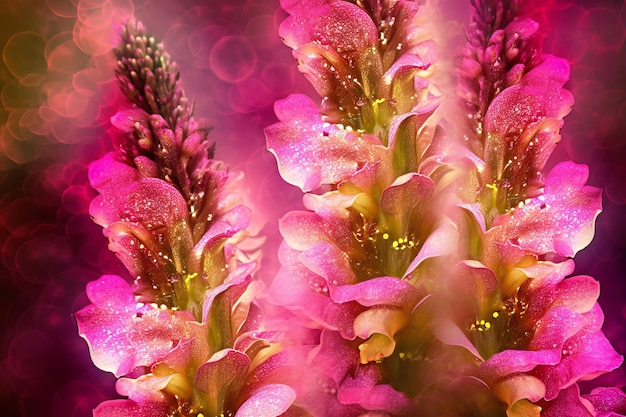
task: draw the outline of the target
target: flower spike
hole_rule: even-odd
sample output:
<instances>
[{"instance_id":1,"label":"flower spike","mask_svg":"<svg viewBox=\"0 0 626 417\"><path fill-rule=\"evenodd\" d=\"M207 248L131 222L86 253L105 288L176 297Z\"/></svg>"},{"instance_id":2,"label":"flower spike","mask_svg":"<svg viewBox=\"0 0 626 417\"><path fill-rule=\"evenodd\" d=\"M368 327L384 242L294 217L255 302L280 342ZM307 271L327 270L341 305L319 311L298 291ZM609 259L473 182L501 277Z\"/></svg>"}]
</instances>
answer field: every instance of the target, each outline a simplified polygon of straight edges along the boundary
<instances>
[{"instance_id":1,"label":"flower spike","mask_svg":"<svg viewBox=\"0 0 626 417\"><path fill-rule=\"evenodd\" d=\"M117 149L91 164L89 174L91 184L99 193L90 206L90 214L104 229L109 245L135 279L131 286L118 276L105 276L90 284L87 291L91 304L76 313L80 334L87 340L94 364L118 376L117 391L129 399L103 402L94 412L95 416L153 415L158 416L199 416L204 415L276 417L290 408L295 394L291 388L275 379L267 386L262 377L249 378L250 372L278 352L284 338L264 332L261 310L256 301L264 286L252 276L258 267L253 255L243 251L239 245L247 238L250 212L239 189L240 176L226 170L222 163L213 159L213 147L207 139L207 131L196 122L180 85L178 69L154 38L147 34L142 25L131 20L120 29L121 44L115 49L118 78L127 101L111 120ZM273 406L258 410L259 401L270 401Z\"/></svg>"},{"instance_id":2,"label":"flower spike","mask_svg":"<svg viewBox=\"0 0 626 417\"><path fill-rule=\"evenodd\" d=\"M298 94L275 103L279 122L266 128L267 146L276 157L282 178L304 190L305 211L288 213L281 221L281 268L269 291L274 302L289 309L304 327L322 331L317 346L308 357L310 366L324 371L296 403L318 415L357 415L372 411L381 415L520 416L554 415L567 403L590 412L594 406L580 395L576 383L616 368L623 362L602 333L597 284L591 277L571 277L574 255L592 240L595 219L601 210L600 191L586 185L587 167L567 162L556 165L544 179L543 169L558 141L563 120L574 103L571 94L563 88L570 74L567 61L541 52L542 34L529 2L513 0L472 0L473 14L467 42L458 67L456 98L442 96L436 84L437 50L416 1L282 1L288 15L279 32L298 61L298 66L322 98L318 108L310 98ZM380 403L343 394L349 389L372 390L371 383L360 376L371 373L376 379L375 388L385 395ZM450 137L459 131L463 138Z\"/></svg>"}]
</instances>

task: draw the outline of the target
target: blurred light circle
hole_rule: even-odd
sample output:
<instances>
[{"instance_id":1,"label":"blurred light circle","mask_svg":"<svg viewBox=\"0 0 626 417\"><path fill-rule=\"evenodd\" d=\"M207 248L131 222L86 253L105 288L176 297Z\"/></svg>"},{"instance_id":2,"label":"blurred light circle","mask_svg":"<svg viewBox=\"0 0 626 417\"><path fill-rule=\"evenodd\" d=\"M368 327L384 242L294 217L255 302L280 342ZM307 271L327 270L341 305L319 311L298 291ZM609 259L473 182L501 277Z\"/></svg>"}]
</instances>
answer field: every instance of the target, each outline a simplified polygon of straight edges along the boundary
<instances>
[{"instance_id":1,"label":"blurred light circle","mask_svg":"<svg viewBox=\"0 0 626 417\"><path fill-rule=\"evenodd\" d=\"M19 248L16 254L15 263L18 270L25 280L32 283L39 284L46 282L52 274L60 272L69 267L73 260L73 250L69 241L66 237L60 236L48 235L46 236L39 236L28 241Z\"/></svg>"},{"instance_id":2,"label":"blurred light circle","mask_svg":"<svg viewBox=\"0 0 626 417\"><path fill-rule=\"evenodd\" d=\"M603 8L595 8L587 11L582 17L579 23L578 28L580 32L586 34L589 43L595 48L606 50L616 50L622 47L626 34L626 30L622 21L619 16L609 9Z\"/></svg>"},{"instance_id":3,"label":"blurred light circle","mask_svg":"<svg viewBox=\"0 0 626 417\"><path fill-rule=\"evenodd\" d=\"M231 83L237 83L249 77L253 72L256 66L257 57L254 49L247 38L240 36L228 36L219 40L213 47L210 53L209 60L211 69L217 77L224 81Z\"/></svg>"},{"instance_id":4,"label":"blurred light circle","mask_svg":"<svg viewBox=\"0 0 626 417\"><path fill-rule=\"evenodd\" d=\"M193 55L191 63L194 67L202 69L211 69L210 57L211 51L211 46L215 44L220 39L227 35L224 27L212 24L204 24L196 29L188 35L187 43L187 47L191 54Z\"/></svg>"},{"instance_id":5,"label":"blurred light circle","mask_svg":"<svg viewBox=\"0 0 626 417\"><path fill-rule=\"evenodd\" d=\"M13 76L19 80L23 80L29 76L35 75L37 79L36 83L32 81L28 83L31 86L36 85L43 80L47 70L47 65L45 61L44 54L46 43L40 34L33 32L20 32L8 38L2 52L2 57L6 67Z\"/></svg>"}]
</instances>

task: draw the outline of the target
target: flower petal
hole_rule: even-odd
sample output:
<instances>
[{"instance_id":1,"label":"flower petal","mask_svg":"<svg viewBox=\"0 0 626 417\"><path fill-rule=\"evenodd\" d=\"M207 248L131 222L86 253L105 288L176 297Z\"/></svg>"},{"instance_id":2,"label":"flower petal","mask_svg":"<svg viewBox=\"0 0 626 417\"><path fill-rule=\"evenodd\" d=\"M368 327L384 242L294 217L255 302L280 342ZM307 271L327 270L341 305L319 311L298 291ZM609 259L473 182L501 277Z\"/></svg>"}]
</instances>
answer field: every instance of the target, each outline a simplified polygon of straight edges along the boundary
<instances>
[{"instance_id":1,"label":"flower petal","mask_svg":"<svg viewBox=\"0 0 626 417\"><path fill-rule=\"evenodd\" d=\"M93 417L134 417L157 416L162 416L167 415L167 406L165 402L144 402L138 403L134 401L121 399L119 400L115 400L105 401L99 404L93 412Z\"/></svg>"},{"instance_id":2,"label":"flower petal","mask_svg":"<svg viewBox=\"0 0 626 417\"><path fill-rule=\"evenodd\" d=\"M314 273L307 268L300 264L291 264L282 266L268 290L271 302L287 307L301 317L306 319L305 326L312 328L317 328L337 330L347 339L355 339L353 324L354 319L362 309L357 303L348 303L338 304L331 299L328 293L328 284L324 278Z\"/></svg>"},{"instance_id":3,"label":"flower petal","mask_svg":"<svg viewBox=\"0 0 626 417\"><path fill-rule=\"evenodd\" d=\"M390 356L395 349L396 341L395 343L394 335L408 324L409 320L408 314L399 309L387 308L371 308L358 315L354 322L354 327L356 336L362 339L368 339L359 346L360 356L362 364L380 360Z\"/></svg>"},{"instance_id":4,"label":"flower petal","mask_svg":"<svg viewBox=\"0 0 626 417\"><path fill-rule=\"evenodd\" d=\"M535 377L523 374L518 374L506 378L496 384L493 390L496 395L511 407L518 401L525 399L536 402L543 398L545 394L545 386L542 381Z\"/></svg>"},{"instance_id":5,"label":"flower petal","mask_svg":"<svg viewBox=\"0 0 626 417\"><path fill-rule=\"evenodd\" d=\"M147 112L141 108L137 107L130 107L117 111L111 118L111 124L123 132L127 133L135 131L135 124L138 123L141 125L146 125L149 116Z\"/></svg>"},{"instance_id":6,"label":"flower petal","mask_svg":"<svg viewBox=\"0 0 626 417\"><path fill-rule=\"evenodd\" d=\"M363 9L354 4L337 1L313 1L291 2L283 1L281 5L291 16L282 23L279 30L279 34L286 44L294 49L304 44L316 42L331 46L336 51L357 53L376 43L378 39L378 32L371 19Z\"/></svg>"},{"instance_id":7,"label":"flower petal","mask_svg":"<svg viewBox=\"0 0 626 417\"><path fill-rule=\"evenodd\" d=\"M468 350L471 354L480 359L481 355L476 348L470 341L462 330L456 324L449 320L439 320L433 327L433 335L439 340L445 344L452 346L458 346L463 347Z\"/></svg>"},{"instance_id":8,"label":"flower petal","mask_svg":"<svg viewBox=\"0 0 626 417\"><path fill-rule=\"evenodd\" d=\"M254 392L239 408L234 417L277 417L285 413L295 400L296 395L293 389L286 385L282 384L267 384Z\"/></svg>"},{"instance_id":9,"label":"flower petal","mask_svg":"<svg viewBox=\"0 0 626 417\"><path fill-rule=\"evenodd\" d=\"M399 279L395 277L377 277L369 280L351 285L345 285L337 286L331 289L331 297L335 302L342 303L350 301L355 301L364 306L369 307L382 304L406 309L408 314L423 296L422 292L408 282Z\"/></svg>"},{"instance_id":10,"label":"flower petal","mask_svg":"<svg viewBox=\"0 0 626 417\"><path fill-rule=\"evenodd\" d=\"M619 417L618 413L626 414L626 394L620 389L615 387L607 388L602 387L593 389L590 394L585 395L582 397L591 402L598 413L597 417Z\"/></svg>"},{"instance_id":11,"label":"flower petal","mask_svg":"<svg viewBox=\"0 0 626 417\"><path fill-rule=\"evenodd\" d=\"M268 148L276 157L280 174L284 180L299 187L305 192L314 190L325 184L336 184L353 177L363 165L376 159L374 147L378 141L374 136L347 130L331 124L323 124L318 108L309 97L302 95L292 95L275 103L275 112L280 122L265 128Z\"/></svg>"},{"instance_id":12,"label":"flower petal","mask_svg":"<svg viewBox=\"0 0 626 417\"><path fill-rule=\"evenodd\" d=\"M114 159L111 153L90 165L89 175L92 186L101 194L93 200L90 206L90 213L94 218L95 222L105 227L114 222L119 221L142 223L150 230L156 229L162 226L168 227L187 218L188 207L178 190L163 180L156 178L146 178L140 175L136 169Z\"/></svg>"},{"instance_id":13,"label":"flower petal","mask_svg":"<svg viewBox=\"0 0 626 417\"><path fill-rule=\"evenodd\" d=\"M594 417L593 406L589 401L581 397L579 388L576 384L560 391L558 397L546 404L542 404L542 417L561 417L565 416L572 417Z\"/></svg>"},{"instance_id":14,"label":"flower petal","mask_svg":"<svg viewBox=\"0 0 626 417\"><path fill-rule=\"evenodd\" d=\"M388 412L393 415L410 415L408 411L412 409L411 401L402 393L395 390L390 385L378 384L379 377L375 368L364 366L360 366L353 375L348 375L338 390L338 397L339 401L345 404L357 404L367 410Z\"/></svg>"},{"instance_id":15,"label":"flower petal","mask_svg":"<svg viewBox=\"0 0 626 417\"><path fill-rule=\"evenodd\" d=\"M546 399L551 400L559 396L559 391L571 385L580 380L589 380L619 367L624 360L614 349L601 331L593 332L580 332L566 341L562 351L563 355L559 363L552 366L539 366L531 373L546 383Z\"/></svg>"},{"instance_id":16,"label":"flower petal","mask_svg":"<svg viewBox=\"0 0 626 417\"><path fill-rule=\"evenodd\" d=\"M492 231L494 240L502 242L508 240L517 244L523 249L539 255L550 253L570 257L589 244L593 237L595 219L601 210L601 191L596 188L584 185L588 176L588 168L583 165L577 165L571 162L564 162L555 166L546 179L545 194L531 199L529 203L495 219Z\"/></svg>"},{"instance_id":17,"label":"flower petal","mask_svg":"<svg viewBox=\"0 0 626 417\"><path fill-rule=\"evenodd\" d=\"M175 341L188 338L186 322L192 318L185 312L175 312L152 305L137 304L130 287L122 278L112 275L106 275L87 285L87 294L92 304L76 313L80 335L89 343L92 360L99 368L113 373L118 377L126 374L138 366L150 366L168 354L175 347Z\"/></svg>"}]
</instances>

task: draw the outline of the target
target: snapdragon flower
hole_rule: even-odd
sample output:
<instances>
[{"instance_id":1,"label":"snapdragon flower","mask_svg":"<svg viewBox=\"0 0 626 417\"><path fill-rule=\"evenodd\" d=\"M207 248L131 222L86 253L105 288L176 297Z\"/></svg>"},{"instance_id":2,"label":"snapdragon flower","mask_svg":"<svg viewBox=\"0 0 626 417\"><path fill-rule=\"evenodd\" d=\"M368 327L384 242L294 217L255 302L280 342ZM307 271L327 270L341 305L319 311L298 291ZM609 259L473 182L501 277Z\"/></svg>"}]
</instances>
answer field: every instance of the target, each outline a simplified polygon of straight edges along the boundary
<instances>
[{"instance_id":1,"label":"snapdragon flower","mask_svg":"<svg viewBox=\"0 0 626 417\"><path fill-rule=\"evenodd\" d=\"M595 219L601 210L601 191L587 185L588 167L568 162L557 164L544 179L542 170L560 137L559 131L573 103L572 95L562 87L569 77L569 66L565 60L541 52L541 39L537 34L538 24L529 17L529 2L513 1L474 2L474 12L459 72L459 102L467 117L463 145L472 152L467 181L462 186L459 221L462 236L460 272L449 281L448 302L457 303L457 311L447 317L438 333L441 340L467 349L475 359L476 369L470 373L487 385L491 397L505 403L507 416L559 415L567 407L569 415L596 415L595 408L581 397L576 383L617 368L623 362L601 331L603 315L596 301L599 294L599 284L589 276L568 277L574 270L572 257L593 239Z\"/></svg>"},{"instance_id":2,"label":"snapdragon flower","mask_svg":"<svg viewBox=\"0 0 626 417\"><path fill-rule=\"evenodd\" d=\"M444 208L448 190L455 174L441 162L444 134L437 128L439 94L429 86L429 77L436 59L435 45L425 23L424 12L413 2L372 2L323 1L281 3L290 15L281 25L280 34L293 49L300 68L323 98L319 108L305 95L291 95L274 106L279 122L266 129L268 149L275 154L282 178L305 191L304 202L307 211L289 213L279 222L284 241L278 256L282 265L269 291L276 303L288 307L302 326L321 330L318 347L310 353L308 365L321 374L300 403L316 415L358 415L368 412L383 415L409 415L415 411L407 394L417 389L406 385L406 371L429 375L431 367L407 366L416 350L426 351L438 343L419 321L422 306L444 263L442 259L452 254L457 232L450 219L436 209Z\"/></svg>"},{"instance_id":3,"label":"snapdragon flower","mask_svg":"<svg viewBox=\"0 0 626 417\"><path fill-rule=\"evenodd\" d=\"M91 304L76 313L80 333L88 343L94 365L119 377L116 391L129 399L105 401L93 411L95 416L278 416L288 410L294 398L294 390L282 383L266 383L264 377L279 373L278 362L268 360L281 349L283 338L279 332L265 330L256 298L265 286L253 277L259 256L245 247L250 213L240 188L241 175L228 171L222 163L213 159L213 146L208 142L207 131L194 120L191 108L180 86L178 69L154 38L146 34L142 25L131 20L120 29L121 44L116 48L118 79L128 101L111 119L116 149L90 165L89 176L92 185L99 193L90 206L90 215L103 227L111 248L135 279L131 285L119 276L107 275L88 285L87 294Z\"/></svg>"},{"instance_id":4,"label":"snapdragon flower","mask_svg":"<svg viewBox=\"0 0 626 417\"><path fill-rule=\"evenodd\" d=\"M529 15L530 3L521 1L473 1L473 19L459 68L457 98L444 97L429 79L436 70L436 47L414 1L282 1L282 6L290 14L279 31L322 100L319 108L307 96L293 95L275 104L278 122L266 129L268 149L275 154L282 178L303 190L306 211L288 213L279 223L284 240L279 255L282 266L269 291L276 303L288 308L301 326L320 331L319 342L305 362L319 374L296 402L316 415L375 415L518 416L563 415L564 410L580 416L617 412L624 395L620 390L602 390L581 398L577 383L618 367L623 362L601 331L603 315L596 301L600 287L590 276L571 277L574 255L592 240L595 219L601 210L600 190L586 185L587 167L567 162L556 165L544 180L542 172L558 140L563 118L574 103L571 94L562 87L570 75L566 60L542 53L538 25Z\"/></svg>"}]
</instances>

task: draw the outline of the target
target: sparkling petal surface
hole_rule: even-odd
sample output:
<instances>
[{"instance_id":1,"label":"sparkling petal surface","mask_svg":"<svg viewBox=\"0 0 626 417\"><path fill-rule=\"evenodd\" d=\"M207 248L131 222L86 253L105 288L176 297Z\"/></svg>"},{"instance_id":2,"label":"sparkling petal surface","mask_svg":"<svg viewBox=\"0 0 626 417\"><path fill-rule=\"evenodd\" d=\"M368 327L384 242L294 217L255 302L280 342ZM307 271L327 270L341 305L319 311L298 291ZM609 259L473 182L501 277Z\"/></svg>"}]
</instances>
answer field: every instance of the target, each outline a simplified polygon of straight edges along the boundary
<instances>
[{"instance_id":1,"label":"sparkling petal surface","mask_svg":"<svg viewBox=\"0 0 626 417\"><path fill-rule=\"evenodd\" d=\"M93 304L76 313L80 333L88 342L93 361L99 368L113 373L117 376L124 375L139 366L150 366L170 352L174 346L174 342L187 337L185 323L189 318L186 313L176 312L150 305L137 304L130 286L120 277L109 275L87 285L88 297Z\"/></svg>"}]
</instances>

